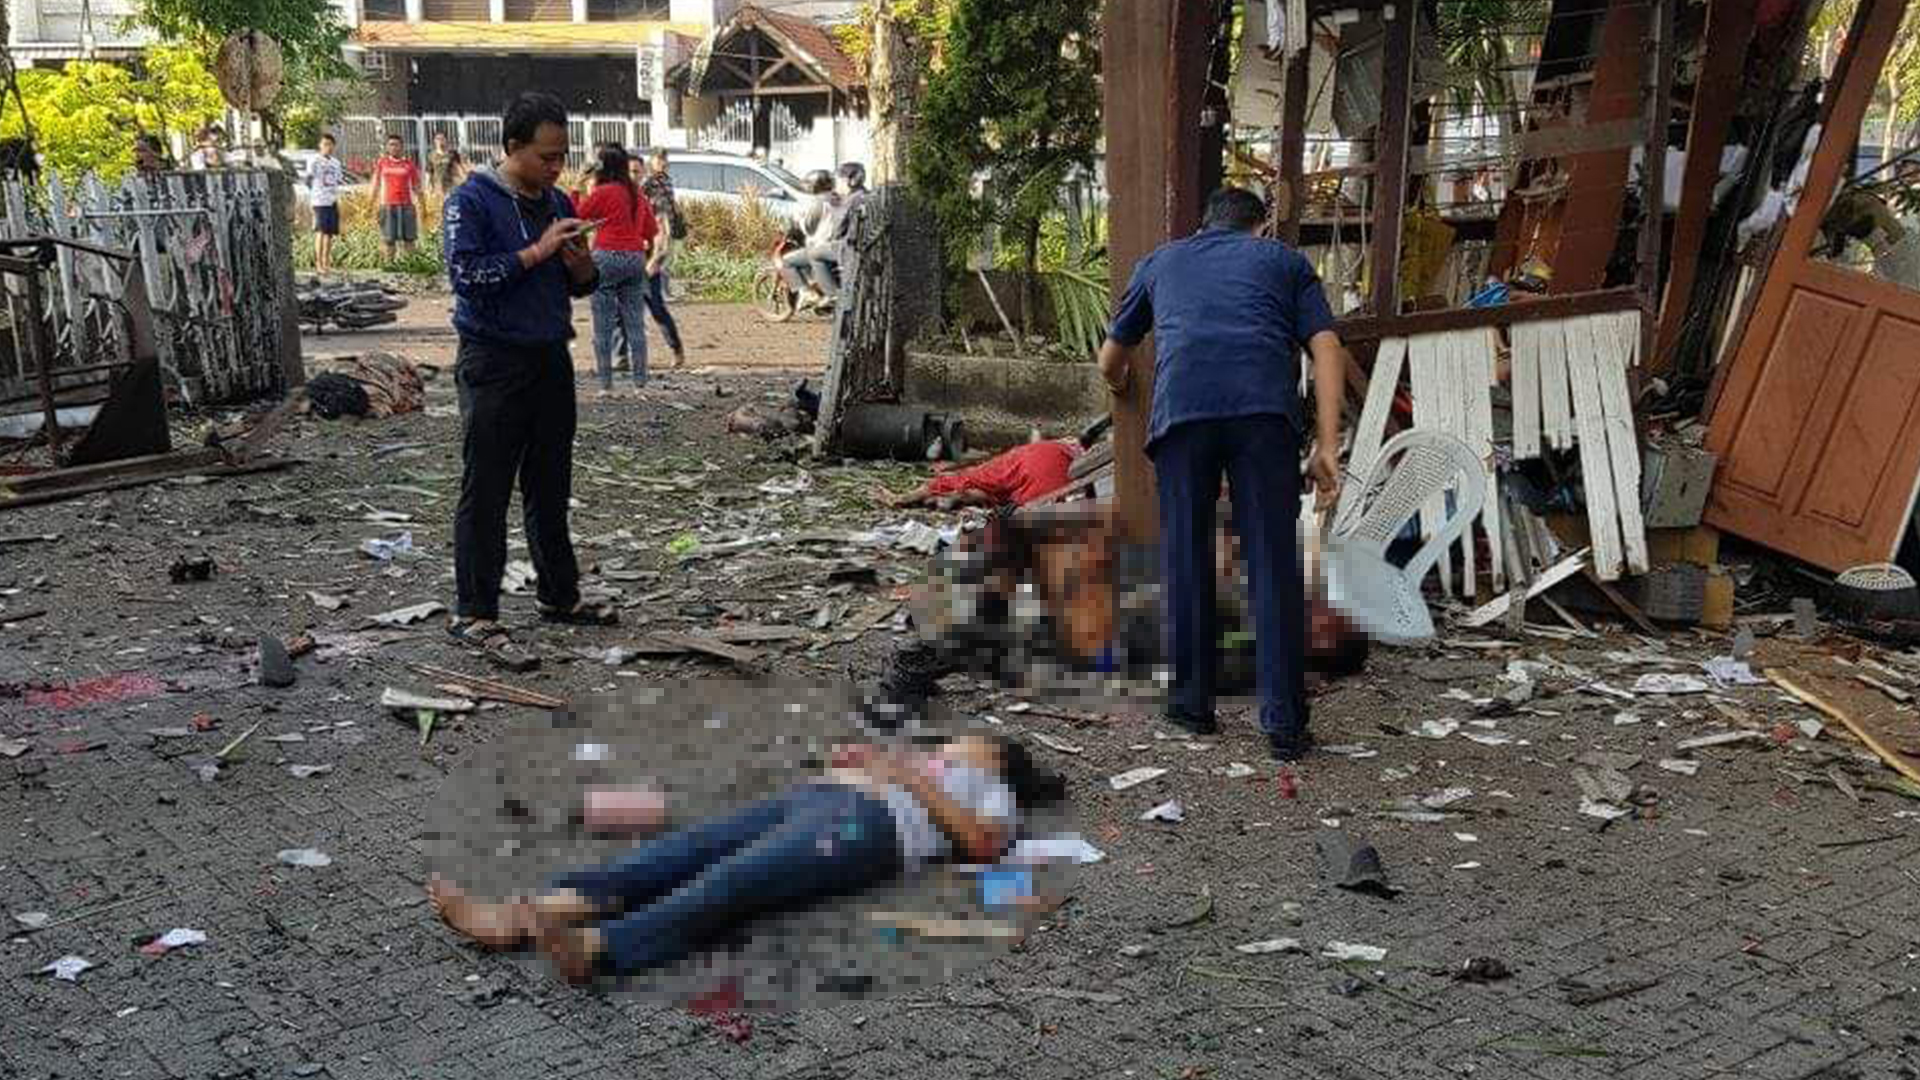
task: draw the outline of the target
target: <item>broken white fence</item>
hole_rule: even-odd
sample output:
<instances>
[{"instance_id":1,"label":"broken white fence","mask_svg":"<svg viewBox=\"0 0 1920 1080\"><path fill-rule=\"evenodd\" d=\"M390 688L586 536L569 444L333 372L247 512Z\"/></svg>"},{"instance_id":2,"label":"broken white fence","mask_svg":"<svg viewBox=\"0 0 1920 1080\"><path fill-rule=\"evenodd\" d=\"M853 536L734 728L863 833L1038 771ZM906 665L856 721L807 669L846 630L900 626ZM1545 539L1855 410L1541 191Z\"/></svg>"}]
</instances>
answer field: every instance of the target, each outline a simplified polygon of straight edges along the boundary
<instances>
[{"instance_id":1,"label":"broken white fence","mask_svg":"<svg viewBox=\"0 0 1920 1080\"><path fill-rule=\"evenodd\" d=\"M277 219L269 174L258 170L163 174L109 183L91 176L71 185L54 176L37 185L16 179L0 183L0 239L54 236L131 254L137 263L62 245L44 276L42 332L62 404L103 398L107 372L132 360L133 345L124 311L132 274L143 285L152 311L154 342L165 382L178 399L194 405L236 402L287 390L287 349L299 356L290 259L290 221ZM0 412L26 411L22 404L39 400L39 369L28 341L25 296L18 279L9 279L5 331L0 333Z\"/></svg>"}]
</instances>

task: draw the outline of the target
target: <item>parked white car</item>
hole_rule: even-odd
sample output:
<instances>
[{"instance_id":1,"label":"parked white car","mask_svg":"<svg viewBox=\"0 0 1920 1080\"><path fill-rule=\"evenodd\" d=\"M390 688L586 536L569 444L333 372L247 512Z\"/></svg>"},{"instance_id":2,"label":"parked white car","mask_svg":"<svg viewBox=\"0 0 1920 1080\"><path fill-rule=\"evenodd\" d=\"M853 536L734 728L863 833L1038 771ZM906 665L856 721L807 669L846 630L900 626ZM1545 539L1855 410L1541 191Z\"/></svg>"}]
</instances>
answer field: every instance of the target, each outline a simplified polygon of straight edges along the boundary
<instances>
[{"instance_id":1,"label":"parked white car","mask_svg":"<svg viewBox=\"0 0 1920 1080\"><path fill-rule=\"evenodd\" d=\"M762 162L747 156L708 151L674 150L669 152L669 170L678 198L691 201L723 202L739 205L749 197L756 197L773 213L788 221L797 218L807 204L808 197L802 180L779 165Z\"/></svg>"}]
</instances>

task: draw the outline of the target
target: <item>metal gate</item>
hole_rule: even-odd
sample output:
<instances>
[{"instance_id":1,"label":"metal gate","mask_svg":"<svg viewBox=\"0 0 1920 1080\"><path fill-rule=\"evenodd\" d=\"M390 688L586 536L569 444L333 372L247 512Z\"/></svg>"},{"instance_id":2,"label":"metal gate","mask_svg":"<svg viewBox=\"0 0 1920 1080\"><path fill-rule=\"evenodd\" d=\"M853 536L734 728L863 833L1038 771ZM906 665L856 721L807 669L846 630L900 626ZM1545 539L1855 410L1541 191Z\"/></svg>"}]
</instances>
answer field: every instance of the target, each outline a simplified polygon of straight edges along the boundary
<instances>
[{"instance_id":1,"label":"metal gate","mask_svg":"<svg viewBox=\"0 0 1920 1080\"><path fill-rule=\"evenodd\" d=\"M795 161L805 151L812 136L812 126L801 124L785 102L775 101L769 109L769 155L776 160Z\"/></svg>"},{"instance_id":2,"label":"metal gate","mask_svg":"<svg viewBox=\"0 0 1920 1080\"><path fill-rule=\"evenodd\" d=\"M754 132L755 106L750 99L740 98L734 100L707 126L690 133L690 144L693 148L745 154L750 154L754 148Z\"/></svg>"},{"instance_id":3,"label":"metal gate","mask_svg":"<svg viewBox=\"0 0 1920 1080\"><path fill-rule=\"evenodd\" d=\"M285 242L276 243L268 176L258 170L133 177L112 186L92 176L71 187L52 177L39 189L13 181L0 186L0 237L53 236L138 256L137 275L152 308L156 351L169 386L189 405L236 402L287 389L281 362L282 310L293 298L281 294L285 268L274 265L276 251L286 252ZM130 283L126 260L62 246L49 278L42 329L62 402L104 385L106 371L131 359L133 348L122 312ZM36 371L19 339L32 328L21 323L21 296L11 295L9 329L0 333L0 413L36 396Z\"/></svg>"},{"instance_id":4,"label":"metal gate","mask_svg":"<svg viewBox=\"0 0 1920 1080\"><path fill-rule=\"evenodd\" d=\"M343 118L336 130L339 137L339 156L348 170L365 175L383 150L386 134L400 133L407 152L422 164L436 134L445 134L453 148L461 153L470 165L493 163L502 146L500 117L489 115L442 114L417 116L352 116ZM635 150L651 147L651 117L630 114L594 115L570 118L568 167L575 169L591 167L596 145L613 142Z\"/></svg>"}]
</instances>

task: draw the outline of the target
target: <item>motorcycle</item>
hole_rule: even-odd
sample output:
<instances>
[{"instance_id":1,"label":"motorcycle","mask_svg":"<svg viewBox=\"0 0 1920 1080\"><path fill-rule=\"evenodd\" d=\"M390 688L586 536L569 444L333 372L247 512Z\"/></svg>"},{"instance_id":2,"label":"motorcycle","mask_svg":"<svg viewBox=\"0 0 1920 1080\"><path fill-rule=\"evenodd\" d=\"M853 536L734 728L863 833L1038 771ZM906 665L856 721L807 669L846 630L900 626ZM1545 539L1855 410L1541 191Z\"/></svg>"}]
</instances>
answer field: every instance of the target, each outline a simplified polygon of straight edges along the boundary
<instances>
[{"instance_id":1,"label":"motorcycle","mask_svg":"<svg viewBox=\"0 0 1920 1080\"><path fill-rule=\"evenodd\" d=\"M752 286L753 301L763 318L780 324L789 321L796 315L806 310L823 317L832 316L832 305L814 306L804 304L801 295L789 286L782 271L784 257L804 246L805 238L795 230L790 229L774 245L767 260L756 273Z\"/></svg>"}]
</instances>

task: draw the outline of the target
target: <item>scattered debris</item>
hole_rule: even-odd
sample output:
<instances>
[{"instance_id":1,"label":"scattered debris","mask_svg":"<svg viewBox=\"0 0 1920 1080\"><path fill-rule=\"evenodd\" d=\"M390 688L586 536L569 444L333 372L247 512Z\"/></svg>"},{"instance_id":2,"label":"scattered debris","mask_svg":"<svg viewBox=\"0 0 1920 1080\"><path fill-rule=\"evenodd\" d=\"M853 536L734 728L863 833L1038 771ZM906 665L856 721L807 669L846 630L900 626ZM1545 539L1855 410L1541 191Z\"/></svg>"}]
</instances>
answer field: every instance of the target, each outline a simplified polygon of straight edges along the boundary
<instances>
[{"instance_id":1,"label":"scattered debris","mask_svg":"<svg viewBox=\"0 0 1920 1080\"><path fill-rule=\"evenodd\" d=\"M1387 949L1369 945L1336 941L1329 941L1320 952L1320 956L1338 961L1358 961L1372 963L1384 960L1387 954Z\"/></svg>"},{"instance_id":2,"label":"scattered debris","mask_svg":"<svg viewBox=\"0 0 1920 1080\"><path fill-rule=\"evenodd\" d=\"M1076 744L1052 736L1042 732L1032 732L1032 737L1036 742L1058 752L1077 755L1083 753L1083 748Z\"/></svg>"},{"instance_id":3,"label":"scattered debris","mask_svg":"<svg viewBox=\"0 0 1920 1080\"><path fill-rule=\"evenodd\" d=\"M390 561L402 555L410 555L414 553L413 539L410 532L403 532L389 539L371 538L362 541L358 549L368 557L382 561Z\"/></svg>"},{"instance_id":4,"label":"scattered debris","mask_svg":"<svg viewBox=\"0 0 1920 1080\"><path fill-rule=\"evenodd\" d=\"M1582 753L1574 759L1577 764L1598 768L1612 770L1623 773L1639 765L1643 760L1640 755L1622 752L1593 750Z\"/></svg>"},{"instance_id":5,"label":"scattered debris","mask_svg":"<svg viewBox=\"0 0 1920 1080\"><path fill-rule=\"evenodd\" d=\"M1472 789L1463 787L1451 787L1421 798L1420 804L1429 809L1438 810L1472 797L1473 793Z\"/></svg>"},{"instance_id":6,"label":"scattered debris","mask_svg":"<svg viewBox=\"0 0 1920 1080\"><path fill-rule=\"evenodd\" d=\"M278 637L270 634L259 637L259 661L258 678L261 685L272 688L284 688L294 686L297 674L285 645Z\"/></svg>"},{"instance_id":7,"label":"scattered debris","mask_svg":"<svg viewBox=\"0 0 1920 1080\"><path fill-rule=\"evenodd\" d=\"M1496 958L1483 956L1473 958L1464 962L1459 968L1452 971L1452 978L1458 981L1479 984L1485 984L1508 979L1512 976L1512 972L1504 962Z\"/></svg>"},{"instance_id":8,"label":"scattered debris","mask_svg":"<svg viewBox=\"0 0 1920 1080\"><path fill-rule=\"evenodd\" d=\"M423 621L447 610L445 604L437 601L428 601L371 616L372 621L385 626L400 627L409 626Z\"/></svg>"},{"instance_id":9,"label":"scattered debris","mask_svg":"<svg viewBox=\"0 0 1920 1080\"><path fill-rule=\"evenodd\" d=\"M1765 733L1753 731L1721 732L1720 733L1683 740L1676 744L1676 748L1683 751L1688 751L1752 741L1763 741L1768 737Z\"/></svg>"},{"instance_id":10,"label":"scattered debris","mask_svg":"<svg viewBox=\"0 0 1920 1080\"><path fill-rule=\"evenodd\" d=\"M1708 692L1712 687L1703 680L1689 675L1669 673L1648 673L1638 677L1632 687L1633 694L1681 695Z\"/></svg>"},{"instance_id":11,"label":"scattered debris","mask_svg":"<svg viewBox=\"0 0 1920 1080\"><path fill-rule=\"evenodd\" d=\"M215 757L216 762L223 762L263 726L264 721L256 723L237 736L216 752Z\"/></svg>"},{"instance_id":12,"label":"scattered debris","mask_svg":"<svg viewBox=\"0 0 1920 1080\"><path fill-rule=\"evenodd\" d=\"M327 611L336 611L349 606L349 600L345 597L314 591L310 591L305 594L315 606Z\"/></svg>"},{"instance_id":13,"label":"scattered debris","mask_svg":"<svg viewBox=\"0 0 1920 1080\"><path fill-rule=\"evenodd\" d=\"M1230 779L1241 779L1255 775L1256 771L1252 766L1242 762L1229 762L1228 764L1215 770L1217 774Z\"/></svg>"},{"instance_id":14,"label":"scattered debris","mask_svg":"<svg viewBox=\"0 0 1920 1080\"><path fill-rule=\"evenodd\" d=\"M1165 768L1147 766L1133 769L1111 777L1108 782L1112 790L1123 791L1155 779L1166 774L1169 770Z\"/></svg>"},{"instance_id":15,"label":"scattered debris","mask_svg":"<svg viewBox=\"0 0 1920 1080\"><path fill-rule=\"evenodd\" d=\"M13 919L28 930L36 930L43 929L51 923L51 916L45 912L32 911L15 913Z\"/></svg>"},{"instance_id":16,"label":"scattered debris","mask_svg":"<svg viewBox=\"0 0 1920 1080\"><path fill-rule=\"evenodd\" d=\"M1438 740L1443 739L1459 730L1461 724L1456 720L1450 719L1424 720L1409 733L1419 737Z\"/></svg>"},{"instance_id":17,"label":"scattered debris","mask_svg":"<svg viewBox=\"0 0 1920 1080\"><path fill-rule=\"evenodd\" d=\"M1018 841L1005 857L1005 861L1024 863L1069 860L1082 865L1101 862L1107 854L1086 841L1080 834L1068 832L1025 838Z\"/></svg>"},{"instance_id":18,"label":"scattered debris","mask_svg":"<svg viewBox=\"0 0 1920 1080\"><path fill-rule=\"evenodd\" d=\"M1337 887L1350 891L1373 895L1383 899L1391 899L1401 891L1387 881L1382 860L1377 849L1370 844L1357 841L1342 829L1323 829L1316 832L1315 843L1321 857L1324 871Z\"/></svg>"},{"instance_id":19,"label":"scattered debris","mask_svg":"<svg viewBox=\"0 0 1920 1080\"><path fill-rule=\"evenodd\" d=\"M175 928L157 936L140 946L138 950L142 955L153 956L161 956L175 949L203 944L208 940L208 936L202 931L186 928Z\"/></svg>"},{"instance_id":20,"label":"scattered debris","mask_svg":"<svg viewBox=\"0 0 1920 1080\"><path fill-rule=\"evenodd\" d=\"M497 701L539 708L563 708L568 703L563 699L529 690L496 680L462 673L425 664L408 664L411 670L437 680L441 683L440 689L476 699Z\"/></svg>"},{"instance_id":21,"label":"scattered debris","mask_svg":"<svg viewBox=\"0 0 1920 1080\"><path fill-rule=\"evenodd\" d=\"M81 973L96 966L90 961L77 955L67 955L39 969L37 973L44 974L52 974L56 980L76 982Z\"/></svg>"},{"instance_id":22,"label":"scattered debris","mask_svg":"<svg viewBox=\"0 0 1920 1080\"><path fill-rule=\"evenodd\" d=\"M1242 944L1234 947L1236 952L1249 955L1266 955L1278 953L1305 953L1304 945L1296 938L1275 938Z\"/></svg>"},{"instance_id":23,"label":"scattered debris","mask_svg":"<svg viewBox=\"0 0 1920 1080\"><path fill-rule=\"evenodd\" d=\"M1723 687L1730 686L1763 684L1766 680L1754 674L1747 663L1732 656L1721 656L1702 662L1700 665L1714 682Z\"/></svg>"},{"instance_id":24,"label":"scattered debris","mask_svg":"<svg viewBox=\"0 0 1920 1080\"><path fill-rule=\"evenodd\" d=\"M1161 821L1171 823L1178 823L1184 820L1184 808L1179 800L1171 800L1153 807L1140 815L1139 821Z\"/></svg>"},{"instance_id":25,"label":"scattered debris","mask_svg":"<svg viewBox=\"0 0 1920 1080\"><path fill-rule=\"evenodd\" d=\"M277 853L277 860L284 865L307 868L323 868L331 865L333 860L330 856L316 849L305 848L303 849L283 849Z\"/></svg>"},{"instance_id":26,"label":"scattered debris","mask_svg":"<svg viewBox=\"0 0 1920 1080\"><path fill-rule=\"evenodd\" d=\"M870 911L865 914L869 921L883 927L910 932L930 940L989 941L1019 941L1026 935L1017 925L986 919L956 919L902 912Z\"/></svg>"},{"instance_id":27,"label":"scattered debris","mask_svg":"<svg viewBox=\"0 0 1920 1080\"><path fill-rule=\"evenodd\" d=\"M16 758L28 752L32 744L25 740L13 739L0 739L0 757Z\"/></svg>"},{"instance_id":28,"label":"scattered debris","mask_svg":"<svg viewBox=\"0 0 1920 1080\"><path fill-rule=\"evenodd\" d=\"M390 687L383 691L380 701L382 707L402 714L422 710L440 713L461 713L472 712L478 704L471 699L446 697L432 697Z\"/></svg>"},{"instance_id":29,"label":"scattered debris","mask_svg":"<svg viewBox=\"0 0 1920 1080\"><path fill-rule=\"evenodd\" d=\"M1150 944L1131 944L1120 947L1118 952L1121 956L1132 959L1138 959L1153 955L1158 952L1157 947Z\"/></svg>"},{"instance_id":30,"label":"scattered debris","mask_svg":"<svg viewBox=\"0 0 1920 1080\"><path fill-rule=\"evenodd\" d=\"M335 767L331 764L310 765L304 764L292 764L287 767L290 774L297 779L309 779L332 772Z\"/></svg>"},{"instance_id":31,"label":"scattered debris","mask_svg":"<svg viewBox=\"0 0 1920 1080\"><path fill-rule=\"evenodd\" d=\"M215 564L210 557L202 555L193 557L179 557L169 567L168 574L170 581L175 584L183 584L191 582L205 582L211 579L215 570Z\"/></svg>"},{"instance_id":32,"label":"scattered debris","mask_svg":"<svg viewBox=\"0 0 1920 1080\"><path fill-rule=\"evenodd\" d=\"M1700 768L1700 761L1687 759L1668 758L1660 761L1657 766L1664 771L1690 777L1696 775Z\"/></svg>"}]
</instances>

